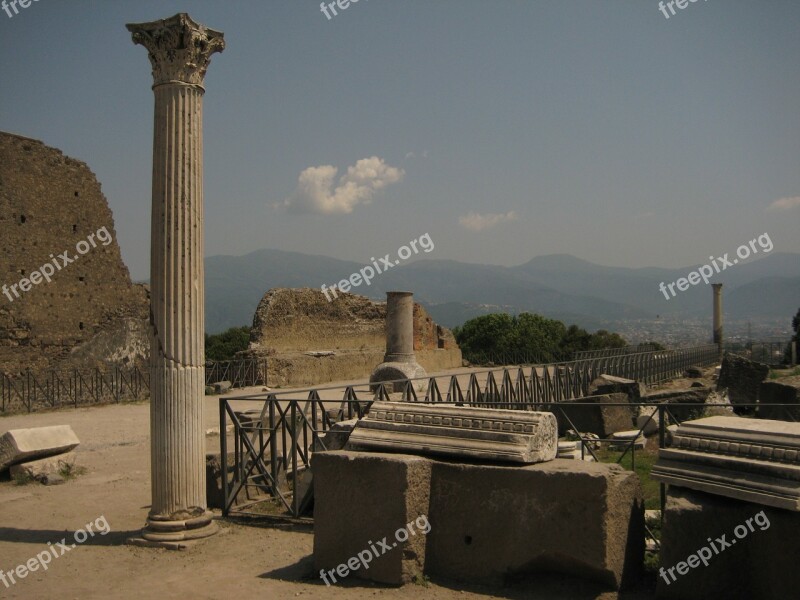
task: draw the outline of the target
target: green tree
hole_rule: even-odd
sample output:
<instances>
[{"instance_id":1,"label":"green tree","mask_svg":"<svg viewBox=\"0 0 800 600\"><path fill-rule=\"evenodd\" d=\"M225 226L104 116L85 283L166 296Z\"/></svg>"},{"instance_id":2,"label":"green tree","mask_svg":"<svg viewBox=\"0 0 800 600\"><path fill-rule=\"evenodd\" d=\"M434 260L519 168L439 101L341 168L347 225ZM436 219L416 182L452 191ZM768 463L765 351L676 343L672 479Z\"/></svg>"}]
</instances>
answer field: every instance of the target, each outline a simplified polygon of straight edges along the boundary
<instances>
[{"instance_id":1,"label":"green tree","mask_svg":"<svg viewBox=\"0 0 800 600\"><path fill-rule=\"evenodd\" d=\"M231 328L222 333L213 335L205 334L205 352L207 360L219 361L232 360L237 352L248 349L250 337L250 327L244 326Z\"/></svg>"},{"instance_id":2,"label":"green tree","mask_svg":"<svg viewBox=\"0 0 800 600\"><path fill-rule=\"evenodd\" d=\"M560 346L561 355L564 359L573 357L576 352L589 350L591 335L584 329L574 325L570 325L561 341Z\"/></svg>"},{"instance_id":3,"label":"green tree","mask_svg":"<svg viewBox=\"0 0 800 600\"><path fill-rule=\"evenodd\" d=\"M460 347L465 354L502 353L514 351L516 342L514 331L514 319L506 313L493 313L488 315L484 315L468 320L453 333Z\"/></svg>"},{"instance_id":4,"label":"green tree","mask_svg":"<svg viewBox=\"0 0 800 600\"><path fill-rule=\"evenodd\" d=\"M514 319L515 333L515 349L530 355L536 356L545 361L555 361L560 359L560 346L567 330L563 323L559 321L543 317L537 314L523 313Z\"/></svg>"},{"instance_id":5,"label":"green tree","mask_svg":"<svg viewBox=\"0 0 800 600\"><path fill-rule=\"evenodd\" d=\"M627 346L628 344L622 337L615 333L610 333L605 330L599 330L590 337L589 350L596 350L612 348L622 348Z\"/></svg>"}]
</instances>

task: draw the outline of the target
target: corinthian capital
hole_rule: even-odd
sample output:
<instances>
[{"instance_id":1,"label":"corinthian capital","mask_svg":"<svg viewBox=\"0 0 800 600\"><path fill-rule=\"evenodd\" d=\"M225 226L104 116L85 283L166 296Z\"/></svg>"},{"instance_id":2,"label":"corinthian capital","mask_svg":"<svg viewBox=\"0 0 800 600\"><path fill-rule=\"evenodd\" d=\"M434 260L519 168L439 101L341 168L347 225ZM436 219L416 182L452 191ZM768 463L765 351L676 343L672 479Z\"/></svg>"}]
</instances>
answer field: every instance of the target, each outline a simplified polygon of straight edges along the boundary
<instances>
[{"instance_id":1,"label":"corinthian capital","mask_svg":"<svg viewBox=\"0 0 800 600\"><path fill-rule=\"evenodd\" d=\"M202 86L212 53L223 51L225 46L222 32L207 28L192 20L187 13L178 13L172 17L152 22L126 24L127 29L132 33L133 42L144 46L147 50L153 69L154 87L165 83L178 82Z\"/></svg>"}]
</instances>

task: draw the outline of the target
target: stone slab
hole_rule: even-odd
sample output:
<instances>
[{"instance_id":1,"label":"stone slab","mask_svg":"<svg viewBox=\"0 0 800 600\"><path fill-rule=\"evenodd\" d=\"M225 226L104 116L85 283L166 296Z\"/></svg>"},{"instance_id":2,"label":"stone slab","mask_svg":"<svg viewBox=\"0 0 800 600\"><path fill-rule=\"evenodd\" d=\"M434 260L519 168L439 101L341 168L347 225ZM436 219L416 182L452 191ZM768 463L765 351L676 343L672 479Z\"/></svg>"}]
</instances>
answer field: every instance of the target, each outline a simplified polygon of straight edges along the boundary
<instances>
[{"instance_id":1,"label":"stone slab","mask_svg":"<svg viewBox=\"0 0 800 600\"><path fill-rule=\"evenodd\" d=\"M546 573L558 573L597 582L616 589L639 577L644 549L644 522L642 492L637 475L618 466L560 459L526 466L507 466L445 462L427 457L346 451L318 452L311 458L315 476L315 505L314 558L316 571L337 567L385 536L391 546L395 531L423 514L431 525L427 536L416 535L371 563L368 569L358 568L347 576L398 585L424 573L466 583L503 583L509 578Z\"/></svg>"},{"instance_id":2,"label":"stone slab","mask_svg":"<svg viewBox=\"0 0 800 600\"><path fill-rule=\"evenodd\" d=\"M385 538L390 546L394 543L395 532L417 518L429 515L431 461L423 457L395 454L366 453L345 451L315 452L311 460L314 477L314 555L315 571L335 569L360 553L369 550L372 544ZM346 577L393 585L403 585L423 573L426 553L426 538L421 535L415 535L393 547L370 562L367 568L359 568L350 572Z\"/></svg>"},{"instance_id":3,"label":"stone slab","mask_svg":"<svg viewBox=\"0 0 800 600\"><path fill-rule=\"evenodd\" d=\"M76 458L76 453L72 451L69 452L33 461L12 465L9 469L11 477L29 477L38 480L46 479L54 475L60 475L61 471L67 466L74 465Z\"/></svg>"},{"instance_id":4,"label":"stone slab","mask_svg":"<svg viewBox=\"0 0 800 600\"><path fill-rule=\"evenodd\" d=\"M59 425L46 427L11 430L0 436L0 472L12 465L60 454L73 450L80 444L79 440L69 425Z\"/></svg>"},{"instance_id":5,"label":"stone slab","mask_svg":"<svg viewBox=\"0 0 800 600\"><path fill-rule=\"evenodd\" d=\"M501 585L512 579L526 578L535 583L537 574L554 573L599 582L616 589L635 579L641 569L644 547L642 492L638 476L617 466L575 460L558 459L549 462L514 468L493 466L440 463L435 465L432 473L430 525L425 573L461 582Z\"/></svg>"},{"instance_id":6,"label":"stone slab","mask_svg":"<svg viewBox=\"0 0 800 600\"><path fill-rule=\"evenodd\" d=\"M630 402L637 403L646 394L646 388L643 383L633 380L605 374L604 374L591 382L589 386L589 396L603 395L615 393L623 393L627 395Z\"/></svg>"},{"instance_id":7,"label":"stone slab","mask_svg":"<svg viewBox=\"0 0 800 600\"><path fill-rule=\"evenodd\" d=\"M555 459L557 452L557 424L553 414L545 412L532 412L399 402L374 402L366 417L358 422L349 437L347 449L443 456L528 464Z\"/></svg>"},{"instance_id":8,"label":"stone slab","mask_svg":"<svg viewBox=\"0 0 800 600\"><path fill-rule=\"evenodd\" d=\"M666 600L707 600L712 597L738 600L785 599L795 597L800 586L800 572L797 568L797 558L800 554L800 514L687 489L669 486L661 538L661 567L665 569L664 575L657 578L657 597ZM676 566L703 548L708 548L711 555L706 564L700 563L683 574L678 573ZM731 546L720 549L722 544L715 542L718 553L713 552L708 540L714 541L724 535ZM735 533L737 526L740 536L744 533L741 526L747 530L746 536L739 539ZM673 568L674 580L666 569ZM746 526L749 518L752 531Z\"/></svg>"},{"instance_id":9,"label":"stone slab","mask_svg":"<svg viewBox=\"0 0 800 600\"><path fill-rule=\"evenodd\" d=\"M759 396L758 417L763 419L793 421L800 421L800 385L770 381L760 383ZM775 406L775 404L788 404L791 406Z\"/></svg>"},{"instance_id":10,"label":"stone slab","mask_svg":"<svg viewBox=\"0 0 800 600\"><path fill-rule=\"evenodd\" d=\"M768 365L753 361L741 356L726 352L723 358L719 378L717 382L717 390L727 389L730 400L734 406L744 403L754 403L758 401L760 384L767 376L769 372ZM751 414L755 412L755 407L737 407L737 412Z\"/></svg>"},{"instance_id":11,"label":"stone slab","mask_svg":"<svg viewBox=\"0 0 800 600\"><path fill-rule=\"evenodd\" d=\"M560 402L551 409L558 421L559 432L563 434L570 429L576 429L582 433L593 433L602 438L608 437L615 431L630 429L633 425L634 414L631 406L604 406L608 404L619 404L628 402L628 395L621 393L613 393L604 395L584 397ZM594 406L574 406L575 403L590 404Z\"/></svg>"},{"instance_id":12,"label":"stone slab","mask_svg":"<svg viewBox=\"0 0 800 600\"><path fill-rule=\"evenodd\" d=\"M685 487L705 492L794 511L800 511L800 423L716 416L682 423L672 437L671 445L660 450L658 460L650 473L653 478L673 486Z\"/></svg>"}]
</instances>

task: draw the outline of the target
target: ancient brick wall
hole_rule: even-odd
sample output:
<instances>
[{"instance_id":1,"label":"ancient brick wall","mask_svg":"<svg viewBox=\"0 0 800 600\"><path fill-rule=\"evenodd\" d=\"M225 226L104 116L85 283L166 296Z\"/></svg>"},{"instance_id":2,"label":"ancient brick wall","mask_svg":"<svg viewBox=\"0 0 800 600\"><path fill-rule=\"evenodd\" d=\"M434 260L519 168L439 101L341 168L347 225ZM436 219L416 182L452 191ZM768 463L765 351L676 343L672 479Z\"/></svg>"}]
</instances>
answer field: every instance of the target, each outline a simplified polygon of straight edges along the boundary
<instances>
[{"instance_id":1,"label":"ancient brick wall","mask_svg":"<svg viewBox=\"0 0 800 600\"><path fill-rule=\"evenodd\" d=\"M270 385L308 385L337 380L367 377L382 360L386 349L385 334L386 303L372 301L365 297L349 293L339 293L339 297L329 303L320 290L307 288L297 289L276 288L267 292L256 310L251 335L251 348L246 354L251 356L268 357L269 366L268 381ZM414 304L414 346L418 362L430 372L461 366L461 353L451 332L435 323L421 305ZM309 356L306 352L331 351L334 355L322 356Z\"/></svg>"},{"instance_id":2,"label":"ancient brick wall","mask_svg":"<svg viewBox=\"0 0 800 600\"><path fill-rule=\"evenodd\" d=\"M119 357L130 358L143 343L137 336L129 353L123 348L113 348L113 340L119 338L124 345L132 330L140 331L142 321L147 319L147 292L143 286L133 285L117 244L113 218L98 181L87 165L35 140L0 132L0 287L0 319L0 371L11 373L29 367L39 369L57 365L79 347L84 347L99 334L104 333L103 349ZM53 268L49 283L42 275ZM101 357L87 356L84 351L82 360Z\"/></svg>"}]
</instances>

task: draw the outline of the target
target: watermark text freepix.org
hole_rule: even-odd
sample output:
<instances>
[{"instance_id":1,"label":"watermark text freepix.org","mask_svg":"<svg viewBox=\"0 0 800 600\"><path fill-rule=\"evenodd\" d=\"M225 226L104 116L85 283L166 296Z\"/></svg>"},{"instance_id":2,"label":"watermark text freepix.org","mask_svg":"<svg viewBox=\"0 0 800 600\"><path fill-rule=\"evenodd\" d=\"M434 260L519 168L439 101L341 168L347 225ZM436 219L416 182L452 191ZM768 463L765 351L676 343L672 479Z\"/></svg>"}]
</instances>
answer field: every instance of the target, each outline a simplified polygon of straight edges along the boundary
<instances>
[{"instance_id":1,"label":"watermark text freepix.org","mask_svg":"<svg viewBox=\"0 0 800 600\"><path fill-rule=\"evenodd\" d=\"M326 16L329 21L333 18L329 13L329 9L333 14L333 16L337 16L336 7L338 7L342 11L346 10L350 5L351 3L355 4L360 0L338 0L328 3L322 2L320 6L321 12Z\"/></svg>"},{"instance_id":2,"label":"watermark text freepix.org","mask_svg":"<svg viewBox=\"0 0 800 600\"><path fill-rule=\"evenodd\" d=\"M41 568L46 571L53 559L61 557L77 545L85 542L89 536L93 537L97 532L103 537L111 531L110 527L105 517L101 515L92 522L86 524L84 529L77 530L73 535L75 542L68 545L66 536L54 545L50 542L46 543L48 547L26 562L7 572L0 569L0 581L8 588L19 580L25 578L29 573L37 571Z\"/></svg>"},{"instance_id":3,"label":"watermark text freepix.org","mask_svg":"<svg viewBox=\"0 0 800 600\"><path fill-rule=\"evenodd\" d=\"M370 562L397 547L399 543L403 543L416 534L414 530L414 524L422 534L429 534L431 526L426 515L421 515L395 532L395 542L389 543L386 536L375 543L368 541L369 548L362 551L355 556L350 558L346 563L340 564L334 569L328 570L320 569L320 578L330 587L331 583L327 580L329 576L333 583L337 582L336 575L342 578L346 577L349 573L362 567L368 570Z\"/></svg>"},{"instance_id":4,"label":"watermark text freepix.org","mask_svg":"<svg viewBox=\"0 0 800 600\"><path fill-rule=\"evenodd\" d=\"M660 568L659 574L668 585L677 580L674 572L676 569L679 575L685 575L692 568L697 568L701 562L707 567L710 559L731 546L739 540L746 538L749 533L754 532L753 521L759 526L760 531L764 531L770 528L770 521L762 509L760 512L745 521L746 525L742 524L738 525L734 528L735 539L727 540L725 534L713 541L709 536L708 540L710 547L704 546L695 553L690 555L685 561L680 561L674 566L667 569ZM673 578L671 582L666 574Z\"/></svg>"},{"instance_id":5,"label":"watermark text freepix.org","mask_svg":"<svg viewBox=\"0 0 800 600\"><path fill-rule=\"evenodd\" d=\"M738 263L739 259L746 260L751 254L758 254L756 243L768 254L773 248L773 244L768 234L764 233L757 238L749 241L749 245L742 244L736 251L738 258L729 261L729 253L725 253L722 257L708 257L712 261L713 267L707 264L700 267L695 271L690 272L686 278L680 278L675 282L667 284L660 282L659 289L664 295L666 299L670 299L667 289L672 293L672 297L677 296L674 288L677 284L678 291L686 291L690 285L698 285L701 280L707 284L712 276Z\"/></svg>"},{"instance_id":6,"label":"watermark text freepix.org","mask_svg":"<svg viewBox=\"0 0 800 600\"><path fill-rule=\"evenodd\" d=\"M672 0L665 2L663 0L658 3L658 8L664 15L667 20L671 17L667 12L667 7L673 16L677 14L676 13L674 6L682 10L688 7L689 4L697 2L699 0Z\"/></svg>"},{"instance_id":7,"label":"watermark text freepix.org","mask_svg":"<svg viewBox=\"0 0 800 600\"><path fill-rule=\"evenodd\" d=\"M32 271L28 277L23 277L18 283L10 285L4 284L0 290L7 297L9 301L14 302L14 297L21 298L17 288L22 292L29 292L33 285L38 285L44 280L49 283L55 273L78 259L80 255L84 255L97 246L95 238L105 246L109 245L113 239L107 228L103 226L94 233L89 234L86 240L80 240L76 245L77 254L70 257L68 250L55 257L50 253L51 261L44 264L38 270ZM12 291L15 297L11 296Z\"/></svg>"},{"instance_id":8,"label":"watermark text freepix.org","mask_svg":"<svg viewBox=\"0 0 800 600\"><path fill-rule=\"evenodd\" d=\"M431 252L435 247L429 234L425 233L417 239L413 240L406 246L401 246L397 252L398 260L392 261L389 253L380 259L380 266L374 256L370 258L373 266L367 265L358 272L351 275L348 279L344 279L329 288L323 284L321 289L327 300L332 301L329 292L333 294L333 298L337 298L337 290L347 293L353 287L360 286L363 281L368 287L375 276L395 266L400 264L401 260L406 260L419 251L417 247L418 242L425 253Z\"/></svg>"},{"instance_id":9,"label":"watermark text freepix.org","mask_svg":"<svg viewBox=\"0 0 800 600\"><path fill-rule=\"evenodd\" d=\"M19 9L17 8L17 4L22 8L26 8L30 6L32 2L37 2L40 0L3 0L0 3L0 8L5 11L9 18L13 18L14 15L19 14ZM13 9L14 13L11 13L11 9Z\"/></svg>"}]
</instances>

